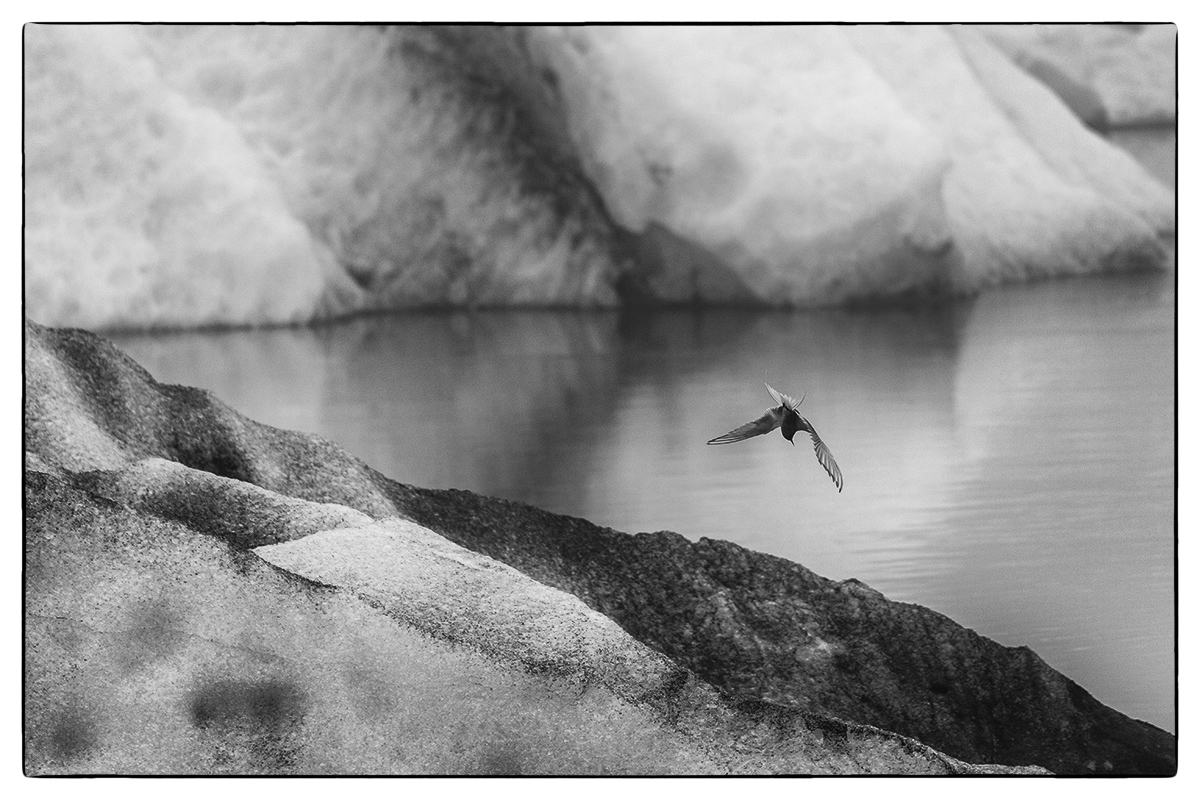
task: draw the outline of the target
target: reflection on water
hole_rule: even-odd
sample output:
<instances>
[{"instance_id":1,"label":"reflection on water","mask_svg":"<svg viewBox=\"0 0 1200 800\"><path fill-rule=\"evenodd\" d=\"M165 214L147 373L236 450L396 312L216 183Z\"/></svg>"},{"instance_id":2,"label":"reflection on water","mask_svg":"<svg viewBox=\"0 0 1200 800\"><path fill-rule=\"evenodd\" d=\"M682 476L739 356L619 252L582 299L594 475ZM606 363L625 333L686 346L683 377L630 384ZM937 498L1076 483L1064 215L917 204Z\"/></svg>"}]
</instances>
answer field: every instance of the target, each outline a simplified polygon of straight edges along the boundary
<instances>
[{"instance_id":1,"label":"reflection on water","mask_svg":"<svg viewBox=\"0 0 1200 800\"><path fill-rule=\"evenodd\" d=\"M1173 602L1174 361L1173 274L1072 280L992 291L971 302L925 310L786 312L715 311L654 313L500 312L375 317L314 329L117 337L117 343L161 380L204 386L250 417L280 427L311 431L333 439L394 479L429 487L456 487L517 499L630 532L670 528L692 538L721 538L791 559L834 579L858 577L894 599L921 603L1006 644L1025 644L1111 706L1174 731ZM808 393L803 407L844 470L846 490L839 495L801 436L793 448L778 433L719 448L704 443L769 407L764 378L785 393Z\"/></svg>"}]
</instances>

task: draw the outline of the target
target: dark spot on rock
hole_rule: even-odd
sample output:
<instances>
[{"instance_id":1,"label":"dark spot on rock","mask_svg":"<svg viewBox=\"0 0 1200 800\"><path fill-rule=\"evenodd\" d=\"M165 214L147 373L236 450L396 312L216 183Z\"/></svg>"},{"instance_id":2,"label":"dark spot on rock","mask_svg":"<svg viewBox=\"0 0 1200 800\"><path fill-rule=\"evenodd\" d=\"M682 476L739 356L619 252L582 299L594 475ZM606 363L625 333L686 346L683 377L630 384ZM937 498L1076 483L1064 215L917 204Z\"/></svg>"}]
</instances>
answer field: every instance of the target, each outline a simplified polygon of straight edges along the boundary
<instances>
[{"instance_id":1,"label":"dark spot on rock","mask_svg":"<svg viewBox=\"0 0 1200 800\"><path fill-rule=\"evenodd\" d=\"M832 660L836 669L845 673L854 674L858 672L861 668L858 660L854 655L843 650L839 650L833 654Z\"/></svg>"},{"instance_id":2,"label":"dark spot on rock","mask_svg":"<svg viewBox=\"0 0 1200 800\"><path fill-rule=\"evenodd\" d=\"M523 748L514 741L503 739L489 747L485 752L481 760L479 774L490 776L519 776L525 774L526 755Z\"/></svg>"},{"instance_id":3,"label":"dark spot on rock","mask_svg":"<svg viewBox=\"0 0 1200 800\"><path fill-rule=\"evenodd\" d=\"M303 713L303 697L299 689L289 682L277 679L257 681L223 680L207 683L192 694L189 707L193 723L198 727L235 718L246 718L268 726L278 726L292 719L299 719Z\"/></svg>"},{"instance_id":4,"label":"dark spot on rock","mask_svg":"<svg viewBox=\"0 0 1200 800\"><path fill-rule=\"evenodd\" d=\"M250 461L241 448L241 441L234 426L219 413L209 392L191 387L169 385L163 387L163 393L169 398L174 425L164 433L165 456L187 467L234 479L254 483L254 476Z\"/></svg>"},{"instance_id":5,"label":"dark spot on rock","mask_svg":"<svg viewBox=\"0 0 1200 800\"><path fill-rule=\"evenodd\" d=\"M208 433L190 433L182 431L173 431L168 442L168 453L173 460L187 467L211 473L219 476L253 483L250 468L244 456L236 447L232 437L219 436Z\"/></svg>"},{"instance_id":6,"label":"dark spot on rock","mask_svg":"<svg viewBox=\"0 0 1200 800\"><path fill-rule=\"evenodd\" d=\"M117 654L117 662L127 672L133 672L152 662L167 656L174 651L183 639L182 622L166 597L158 597L139 602L129 613L125 645Z\"/></svg>"},{"instance_id":7,"label":"dark spot on rock","mask_svg":"<svg viewBox=\"0 0 1200 800\"><path fill-rule=\"evenodd\" d=\"M255 760L266 768L288 767L295 763L299 735L307 705L304 693L291 682L277 678L260 680L225 679L206 682L192 691L187 701L187 709L193 725L214 735L225 744L242 744Z\"/></svg>"},{"instance_id":8,"label":"dark spot on rock","mask_svg":"<svg viewBox=\"0 0 1200 800\"><path fill-rule=\"evenodd\" d=\"M99 737L97 724L91 715L78 707L69 707L60 712L55 722L49 738L50 751L54 757L67 761L73 761L83 756L97 746Z\"/></svg>"}]
</instances>

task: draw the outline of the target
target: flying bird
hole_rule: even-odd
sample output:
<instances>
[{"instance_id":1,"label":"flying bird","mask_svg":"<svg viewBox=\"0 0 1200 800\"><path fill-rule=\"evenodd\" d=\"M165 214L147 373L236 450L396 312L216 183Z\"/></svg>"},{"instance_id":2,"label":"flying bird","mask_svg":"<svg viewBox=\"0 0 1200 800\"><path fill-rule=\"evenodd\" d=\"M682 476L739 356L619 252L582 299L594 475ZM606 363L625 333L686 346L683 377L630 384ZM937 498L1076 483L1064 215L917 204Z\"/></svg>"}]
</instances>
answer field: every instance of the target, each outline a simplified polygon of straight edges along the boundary
<instances>
[{"instance_id":1,"label":"flying bird","mask_svg":"<svg viewBox=\"0 0 1200 800\"><path fill-rule=\"evenodd\" d=\"M798 413L798 407L804 398L799 401L772 388L769 384L765 384L768 391L778 405L769 409L758 419L748 422L725 434L709 440L707 444L712 445L734 443L756 436L769 433L777 428L782 428L782 435L794 445L793 436L798 431L805 431L811 435L817 459L828 473L841 493L843 485L842 474L831 453L807 419Z\"/></svg>"}]
</instances>

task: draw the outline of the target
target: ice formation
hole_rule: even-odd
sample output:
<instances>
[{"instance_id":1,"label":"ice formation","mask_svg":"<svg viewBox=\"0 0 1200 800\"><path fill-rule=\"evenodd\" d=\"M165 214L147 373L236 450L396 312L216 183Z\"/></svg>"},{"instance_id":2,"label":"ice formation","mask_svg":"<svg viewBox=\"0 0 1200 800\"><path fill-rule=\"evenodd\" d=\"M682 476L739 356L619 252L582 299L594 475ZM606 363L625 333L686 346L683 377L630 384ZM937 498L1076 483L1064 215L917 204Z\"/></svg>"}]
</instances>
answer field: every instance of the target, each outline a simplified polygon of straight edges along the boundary
<instances>
[{"instance_id":1,"label":"ice formation","mask_svg":"<svg viewBox=\"0 0 1200 800\"><path fill-rule=\"evenodd\" d=\"M738 302L769 305L815 305L933 290L971 291L1004 280L1162 264L1158 234L1173 227L1173 197L1129 158L1086 130L1054 94L1024 72L978 31L959 27L588 27L567 29L28 25L26 29L26 312L38 322L104 328L290 323L363 310L442 306L612 306L624 302Z\"/></svg>"},{"instance_id":2,"label":"ice formation","mask_svg":"<svg viewBox=\"0 0 1200 800\"><path fill-rule=\"evenodd\" d=\"M1172 124L1176 118L1176 26L1172 24L1126 25L1055 25L980 25L981 32L1028 72L1046 83L1083 117L1099 127L1110 126Z\"/></svg>"},{"instance_id":3,"label":"ice formation","mask_svg":"<svg viewBox=\"0 0 1200 800\"><path fill-rule=\"evenodd\" d=\"M270 179L260 158L225 116L189 102L162 80L137 31L121 26L30 26L26 34L25 170L26 174L26 302L31 317L90 327L155 326L298 321L307 318L321 293L331 261L288 207L277 183Z\"/></svg>"},{"instance_id":4,"label":"ice formation","mask_svg":"<svg viewBox=\"0 0 1200 800\"><path fill-rule=\"evenodd\" d=\"M656 223L720 256L762 303L831 302L935 285L966 291L1005 280L1097 270L1157 258L1156 233L1173 225L1172 197L1132 160L1089 133L1048 90L1021 72L973 30L956 28L865 26L785 28L589 28L544 32L562 41L545 46L564 81L567 109L588 170L618 221L636 231Z\"/></svg>"}]
</instances>

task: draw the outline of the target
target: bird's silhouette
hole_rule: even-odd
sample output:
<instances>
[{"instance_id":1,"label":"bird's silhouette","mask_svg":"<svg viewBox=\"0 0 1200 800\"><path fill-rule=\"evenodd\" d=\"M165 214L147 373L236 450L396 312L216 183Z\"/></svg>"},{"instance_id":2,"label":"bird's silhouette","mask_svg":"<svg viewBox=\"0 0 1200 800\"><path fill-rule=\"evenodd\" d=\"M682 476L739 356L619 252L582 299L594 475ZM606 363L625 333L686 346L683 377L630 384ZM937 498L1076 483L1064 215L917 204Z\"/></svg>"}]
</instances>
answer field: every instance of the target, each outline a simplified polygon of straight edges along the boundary
<instances>
[{"instance_id":1,"label":"bird's silhouette","mask_svg":"<svg viewBox=\"0 0 1200 800\"><path fill-rule=\"evenodd\" d=\"M793 436L798 431L806 431L812 438L817 459L828 473L840 492L843 486L843 480L841 472L831 453L807 419L800 415L797 410L804 397L799 401L785 394L781 394L768 384L764 385L778 405L769 409L758 419L748 422L725 434L709 440L707 444L712 445L734 443L756 436L769 433L777 428L781 428L782 435L794 445Z\"/></svg>"}]
</instances>

